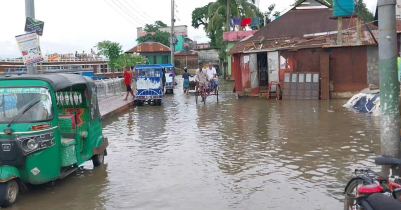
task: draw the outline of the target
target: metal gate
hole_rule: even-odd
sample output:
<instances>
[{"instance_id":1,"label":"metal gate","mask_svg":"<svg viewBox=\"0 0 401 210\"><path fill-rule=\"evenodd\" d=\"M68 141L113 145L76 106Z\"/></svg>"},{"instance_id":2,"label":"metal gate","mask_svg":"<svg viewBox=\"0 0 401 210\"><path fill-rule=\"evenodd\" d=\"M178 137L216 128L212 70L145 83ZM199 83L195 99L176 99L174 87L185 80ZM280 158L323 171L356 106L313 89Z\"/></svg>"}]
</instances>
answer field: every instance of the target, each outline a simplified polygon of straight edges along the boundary
<instances>
[{"instance_id":1,"label":"metal gate","mask_svg":"<svg viewBox=\"0 0 401 210\"><path fill-rule=\"evenodd\" d=\"M293 99L291 100L298 99L306 99L311 100L309 99L318 100L319 98L319 83L320 77L319 73L311 73L305 72L307 73L285 73L284 79L283 92L283 100Z\"/></svg>"}]
</instances>

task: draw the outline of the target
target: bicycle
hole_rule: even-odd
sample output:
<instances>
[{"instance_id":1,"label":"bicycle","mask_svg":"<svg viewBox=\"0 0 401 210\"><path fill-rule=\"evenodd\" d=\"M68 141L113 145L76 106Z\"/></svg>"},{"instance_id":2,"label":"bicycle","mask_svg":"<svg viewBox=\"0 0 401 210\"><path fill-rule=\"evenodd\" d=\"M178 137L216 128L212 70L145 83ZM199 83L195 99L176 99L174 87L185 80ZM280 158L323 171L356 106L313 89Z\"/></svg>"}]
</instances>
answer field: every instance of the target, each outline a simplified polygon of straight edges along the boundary
<instances>
[{"instance_id":1,"label":"bicycle","mask_svg":"<svg viewBox=\"0 0 401 210\"><path fill-rule=\"evenodd\" d=\"M350 194L354 197L357 197L358 191L359 188L365 185L370 185L375 184L379 185L383 187L383 193L390 197L392 197L396 199L400 198L401 180L399 176L394 176L391 174L389 178L385 178L373 171L369 169L355 169L354 174L355 172L355 177L350 180L347 185L343 193L349 198ZM397 170L401 163L401 159L396 158L378 157L374 160L377 165L384 165L391 166L392 171ZM344 202L344 210L354 210L358 209L357 204L354 199L353 203L349 203L347 197Z\"/></svg>"}]
</instances>

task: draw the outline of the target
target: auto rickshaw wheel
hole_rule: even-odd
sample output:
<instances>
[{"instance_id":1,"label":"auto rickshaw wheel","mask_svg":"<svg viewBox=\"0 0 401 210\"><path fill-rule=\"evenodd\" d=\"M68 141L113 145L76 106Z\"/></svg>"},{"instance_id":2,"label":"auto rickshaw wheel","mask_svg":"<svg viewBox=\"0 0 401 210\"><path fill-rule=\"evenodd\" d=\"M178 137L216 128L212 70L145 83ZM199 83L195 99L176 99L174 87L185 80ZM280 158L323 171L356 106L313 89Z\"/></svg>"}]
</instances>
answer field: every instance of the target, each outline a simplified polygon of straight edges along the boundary
<instances>
[{"instance_id":1,"label":"auto rickshaw wheel","mask_svg":"<svg viewBox=\"0 0 401 210\"><path fill-rule=\"evenodd\" d=\"M0 183L0 206L3 207L7 207L13 205L17 200L18 195L19 191L18 182L17 184L16 180L11 180L5 183Z\"/></svg>"},{"instance_id":2,"label":"auto rickshaw wheel","mask_svg":"<svg viewBox=\"0 0 401 210\"><path fill-rule=\"evenodd\" d=\"M94 155L92 158L93 165L96 167L102 165L104 162L105 151L104 151L100 154Z\"/></svg>"}]
</instances>

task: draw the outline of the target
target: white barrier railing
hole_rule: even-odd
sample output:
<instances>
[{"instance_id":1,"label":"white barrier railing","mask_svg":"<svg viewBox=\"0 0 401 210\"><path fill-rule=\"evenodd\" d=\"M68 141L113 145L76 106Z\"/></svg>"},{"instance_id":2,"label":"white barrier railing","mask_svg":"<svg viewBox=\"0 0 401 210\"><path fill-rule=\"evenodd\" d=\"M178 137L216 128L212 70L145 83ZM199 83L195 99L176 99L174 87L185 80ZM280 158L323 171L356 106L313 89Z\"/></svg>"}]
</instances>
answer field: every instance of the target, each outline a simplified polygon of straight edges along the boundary
<instances>
[{"instance_id":1,"label":"white barrier railing","mask_svg":"<svg viewBox=\"0 0 401 210\"><path fill-rule=\"evenodd\" d=\"M109 60L104 58L98 57L89 57L87 58L65 58L49 59L45 59L44 62L49 63L67 62L78 62L95 61L106 62ZM1 59L0 57L0 62L8 62L17 63L21 63L23 62L22 59L13 59L15 58L9 59Z\"/></svg>"},{"instance_id":2,"label":"white barrier railing","mask_svg":"<svg viewBox=\"0 0 401 210\"><path fill-rule=\"evenodd\" d=\"M99 101L115 96L122 96L125 92L125 86L124 79L122 78L113 78L115 79L96 80L94 81L96 85L97 89L97 96Z\"/></svg>"}]
</instances>

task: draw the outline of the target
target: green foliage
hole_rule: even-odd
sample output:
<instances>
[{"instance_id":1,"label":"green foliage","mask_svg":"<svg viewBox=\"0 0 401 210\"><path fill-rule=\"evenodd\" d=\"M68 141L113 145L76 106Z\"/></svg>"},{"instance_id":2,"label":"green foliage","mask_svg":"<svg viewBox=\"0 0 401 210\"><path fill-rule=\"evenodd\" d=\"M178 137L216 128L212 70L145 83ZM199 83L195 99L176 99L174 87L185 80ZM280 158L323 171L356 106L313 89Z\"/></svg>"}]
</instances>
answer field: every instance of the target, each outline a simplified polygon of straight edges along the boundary
<instances>
[{"instance_id":1,"label":"green foliage","mask_svg":"<svg viewBox=\"0 0 401 210\"><path fill-rule=\"evenodd\" d=\"M374 17L372 13L367 9L366 4L362 1L364 0L357 0L355 7L355 13L359 15L365 22L372 22L374 19Z\"/></svg>"},{"instance_id":2,"label":"green foliage","mask_svg":"<svg viewBox=\"0 0 401 210\"><path fill-rule=\"evenodd\" d=\"M130 67L138 64L142 64L146 63L147 60L146 57L145 57L141 55L125 54L121 54L116 61L116 66L119 70L120 69L126 66Z\"/></svg>"},{"instance_id":3,"label":"green foliage","mask_svg":"<svg viewBox=\"0 0 401 210\"><path fill-rule=\"evenodd\" d=\"M170 45L169 39L170 37L170 33L166 32L163 32L158 30L152 33L148 33L147 35L140 37L137 38L137 40L138 44L143 42L149 39L151 39L155 41L165 45L168 46Z\"/></svg>"},{"instance_id":4,"label":"green foliage","mask_svg":"<svg viewBox=\"0 0 401 210\"><path fill-rule=\"evenodd\" d=\"M113 69L117 68L117 64L116 62L122 52L122 47L119 43L115 42L107 41L102 41L104 42L99 42L96 47L99 55L103 55L107 57L109 60L108 65Z\"/></svg>"},{"instance_id":5,"label":"green foliage","mask_svg":"<svg viewBox=\"0 0 401 210\"><path fill-rule=\"evenodd\" d=\"M264 18L266 18L266 24L268 24L272 21L272 17L281 15L279 14L281 13L277 11L272 15L273 10L274 10L276 5L274 4L273 4L269 6L267 12L261 13L263 12L258 11L256 16L260 18L260 22L259 26L256 26L252 27L252 30L257 30L265 26L264 23Z\"/></svg>"},{"instance_id":6,"label":"green foliage","mask_svg":"<svg viewBox=\"0 0 401 210\"><path fill-rule=\"evenodd\" d=\"M163 44L167 46L171 45L170 44L170 33L160 31L159 28L166 27L167 27L167 25L161 21L155 21L155 23L153 24L146 24L144 28L144 31L147 32L147 35L140 37L137 38L137 40L138 44L139 44L149 39L151 39L155 41Z\"/></svg>"},{"instance_id":7,"label":"green foliage","mask_svg":"<svg viewBox=\"0 0 401 210\"><path fill-rule=\"evenodd\" d=\"M220 58L225 58L225 54L226 54L223 40L222 35L226 28L227 0L216 0L202 7L195 9L192 13L192 27L197 28L203 26L205 31L207 35L210 39L210 46L213 48L221 48ZM235 17L259 17L264 16L255 5L255 0L230 0L229 8L230 10L230 18Z\"/></svg>"},{"instance_id":8,"label":"green foliage","mask_svg":"<svg viewBox=\"0 0 401 210\"><path fill-rule=\"evenodd\" d=\"M96 46L99 52L100 53L97 54L106 56L109 59L108 64L110 68L114 71L114 69L120 69L124 67L125 66L134 66L139 63L141 64L146 63L147 59L143 56L142 55L138 55L124 54L122 50L122 46L118 43L116 42L106 41L102 41L104 42L99 42Z\"/></svg>"},{"instance_id":9,"label":"green foliage","mask_svg":"<svg viewBox=\"0 0 401 210\"><path fill-rule=\"evenodd\" d=\"M144 31L148 33L155 32L159 30L159 28L166 27L168 26L163 22L161 21L155 21L155 23L153 24L146 24L144 28Z\"/></svg>"}]
</instances>

